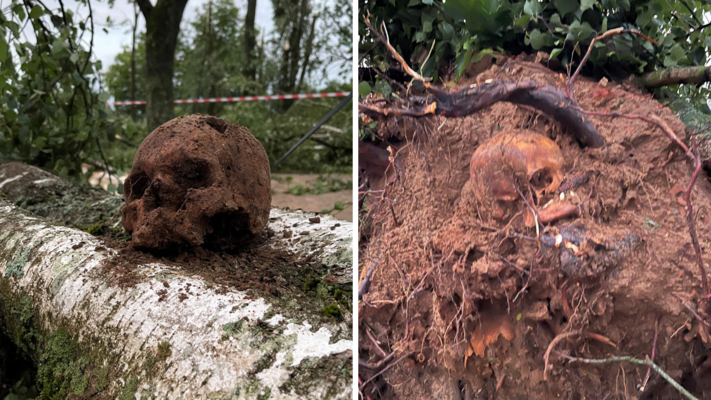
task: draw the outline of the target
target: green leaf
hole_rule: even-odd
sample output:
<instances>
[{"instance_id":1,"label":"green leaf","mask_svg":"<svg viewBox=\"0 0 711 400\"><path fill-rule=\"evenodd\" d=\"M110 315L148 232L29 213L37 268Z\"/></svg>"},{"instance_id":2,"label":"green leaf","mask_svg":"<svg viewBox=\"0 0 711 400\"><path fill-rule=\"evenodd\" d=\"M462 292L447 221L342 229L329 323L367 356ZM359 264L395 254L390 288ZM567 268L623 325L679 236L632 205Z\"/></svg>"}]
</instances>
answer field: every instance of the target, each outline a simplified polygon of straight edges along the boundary
<instances>
[{"instance_id":1,"label":"green leaf","mask_svg":"<svg viewBox=\"0 0 711 400\"><path fill-rule=\"evenodd\" d=\"M593 9L594 5L596 5L596 0L581 0L581 11L584 11L588 9Z\"/></svg>"},{"instance_id":2,"label":"green leaf","mask_svg":"<svg viewBox=\"0 0 711 400\"><path fill-rule=\"evenodd\" d=\"M686 54L684 50L680 45L676 44L675 44L670 51L670 55L674 61L678 61L681 60L686 57Z\"/></svg>"},{"instance_id":3,"label":"green leaf","mask_svg":"<svg viewBox=\"0 0 711 400\"><path fill-rule=\"evenodd\" d=\"M5 39L4 35L0 35L0 63L4 62L6 58L8 49L8 44ZM4 81L4 79L1 80Z\"/></svg>"},{"instance_id":4,"label":"green leaf","mask_svg":"<svg viewBox=\"0 0 711 400\"><path fill-rule=\"evenodd\" d=\"M554 0L554 4L556 8L562 16L572 13L578 10L580 6L577 0Z\"/></svg>"},{"instance_id":5,"label":"green leaf","mask_svg":"<svg viewBox=\"0 0 711 400\"><path fill-rule=\"evenodd\" d=\"M432 31L432 24L435 18L435 17L425 13L421 13L421 20L423 32L427 33Z\"/></svg>"},{"instance_id":6,"label":"green leaf","mask_svg":"<svg viewBox=\"0 0 711 400\"><path fill-rule=\"evenodd\" d=\"M531 47L535 50L539 50L543 48L546 44L546 34L541 33L538 29L533 29L535 30L531 31L529 35Z\"/></svg>"},{"instance_id":7,"label":"green leaf","mask_svg":"<svg viewBox=\"0 0 711 400\"><path fill-rule=\"evenodd\" d=\"M526 2L523 9L523 12L529 16L535 16L541 13L542 9L543 9L542 5L537 1L539 0L526 0Z\"/></svg>"},{"instance_id":8,"label":"green leaf","mask_svg":"<svg viewBox=\"0 0 711 400\"><path fill-rule=\"evenodd\" d=\"M421 1L419 0L410 0L407 6L408 7L412 7L421 4Z\"/></svg>"},{"instance_id":9,"label":"green leaf","mask_svg":"<svg viewBox=\"0 0 711 400\"><path fill-rule=\"evenodd\" d=\"M120 182L117 189L117 193L122 195L123 193L124 195L124 187L123 183Z\"/></svg>"},{"instance_id":10,"label":"green leaf","mask_svg":"<svg viewBox=\"0 0 711 400\"><path fill-rule=\"evenodd\" d=\"M31 10L30 13L30 17L35 20L41 17L44 13L44 11L41 6L37 5L34 5Z\"/></svg>"},{"instance_id":11,"label":"green leaf","mask_svg":"<svg viewBox=\"0 0 711 400\"><path fill-rule=\"evenodd\" d=\"M110 94L107 92L101 92L98 96L98 100L103 103L107 101L110 97Z\"/></svg>"},{"instance_id":12,"label":"green leaf","mask_svg":"<svg viewBox=\"0 0 711 400\"><path fill-rule=\"evenodd\" d=\"M359 83L358 88L358 93L362 96L364 97L371 93L371 87L369 83L364 81Z\"/></svg>"},{"instance_id":13,"label":"green leaf","mask_svg":"<svg viewBox=\"0 0 711 400\"><path fill-rule=\"evenodd\" d=\"M668 67L672 67L677 65L677 61L675 60L670 56L665 56L663 61L663 65L668 68Z\"/></svg>"},{"instance_id":14,"label":"green leaf","mask_svg":"<svg viewBox=\"0 0 711 400\"><path fill-rule=\"evenodd\" d=\"M447 15L456 20L465 20L467 29L469 32L474 34L486 31L494 32L502 27L498 25L495 17L501 4L498 0L448 0L441 5Z\"/></svg>"},{"instance_id":15,"label":"green leaf","mask_svg":"<svg viewBox=\"0 0 711 400\"><path fill-rule=\"evenodd\" d=\"M463 53L459 54L455 60L455 67L456 65L455 74L455 80L458 81L465 68L468 66L474 49L473 46L469 46L469 48Z\"/></svg>"},{"instance_id":16,"label":"green leaf","mask_svg":"<svg viewBox=\"0 0 711 400\"><path fill-rule=\"evenodd\" d=\"M592 28L588 22L583 22L581 25L579 21L574 21L569 28L569 32L565 40L576 41L584 41L596 32Z\"/></svg>"},{"instance_id":17,"label":"green leaf","mask_svg":"<svg viewBox=\"0 0 711 400\"><path fill-rule=\"evenodd\" d=\"M514 25L517 26L527 26L529 23L531 19L532 18L528 15L522 15L515 23Z\"/></svg>"},{"instance_id":18,"label":"green leaf","mask_svg":"<svg viewBox=\"0 0 711 400\"><path fill-rule=\"evenodd\" d=\"M563 48L556 48L552 50L550 54L550 58L556 58L563 50Z\"/></svg>"},{"instance_id":19,"label":"green leaf","mask_svg":"<svg viewBox=\"0 0 711 400\"><path fill-rule=\"evenodd\" d=\"M341 201L337 201L336 203L335 201L334 208L335 210L340 211L344 210L346 206L345 202Z\"/></svg>"},{"instance_id":20,"label":"green leaf","mask_svg":"<svg viewBox=\"0 0 711 400\"><path fill-rule=\"evenodd\" d=\"M494 53L492 49L485 49L480 51L475 55L471 58L471 63L475 63L481 61L484 56L488 54L490 55Z\"/></svg>"},{"instance_id":21,"label":"green leaf","mask_svg":"<svg viewBox=\"0 0 711 400\"><path fill-rule=\"evenodd\" d=\"M63 40L59 38L58 38L53 41L51 48L52 49L52 53L55 57L60 55L66 51L68 47L66 42Z\"/></svg>"},{"instance_id":22,"label":"green leaf","mask_svg":"<svg viewBox=\"0 0 711 400\"><path fill-rule=\"evenodd\" d=\"M18 4L14 6L12 10L18 17L21 22L26 18L26 14L24 10L24 8L22 4Z\"/></svg>"}]
</instances>

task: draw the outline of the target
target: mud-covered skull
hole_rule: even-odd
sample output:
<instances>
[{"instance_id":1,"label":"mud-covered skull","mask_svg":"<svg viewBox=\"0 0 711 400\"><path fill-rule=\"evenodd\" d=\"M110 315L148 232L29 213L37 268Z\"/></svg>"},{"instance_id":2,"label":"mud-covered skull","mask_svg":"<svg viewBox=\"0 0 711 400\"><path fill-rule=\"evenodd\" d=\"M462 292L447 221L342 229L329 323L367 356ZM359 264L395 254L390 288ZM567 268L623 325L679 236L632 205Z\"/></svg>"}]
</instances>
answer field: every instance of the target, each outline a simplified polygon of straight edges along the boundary
<instances>
[{"instance_id":1,"label":"mud-covered skull","mask_svg":"<svg viewBox=\"0 0 711 400\"><path fill-rule=\"evenodd\" d=\"M496 217L503 217L502 207L519 199L522 193L525 197L530 193L538 199L544 194L556 192L564 176L561 170L563 163L563 156L555 142L542 135L527 130L512 130L499 133L481 144L473 154L470 164L470 179L471 189L477 202Z\"/></svg>"},{"instance_id":2,"label":"mud-covered skull","mask_svg":"<svg viewBox=\"0 0 711 400\"><path fill-rule=\"evenodd\" d=\"M193 115L174 119L162 125L148 135L137 150L131 172L124 182L124 195L126 203L123 210L122 222L126 231L131 233L134 246L141 248L162 249L183 245L194 246L205 245L218 248L232 248L261 234L269 218L271 199L269 160L263 147L247 129L237 124L206 115Z\"/></svg>"}]
</instances>

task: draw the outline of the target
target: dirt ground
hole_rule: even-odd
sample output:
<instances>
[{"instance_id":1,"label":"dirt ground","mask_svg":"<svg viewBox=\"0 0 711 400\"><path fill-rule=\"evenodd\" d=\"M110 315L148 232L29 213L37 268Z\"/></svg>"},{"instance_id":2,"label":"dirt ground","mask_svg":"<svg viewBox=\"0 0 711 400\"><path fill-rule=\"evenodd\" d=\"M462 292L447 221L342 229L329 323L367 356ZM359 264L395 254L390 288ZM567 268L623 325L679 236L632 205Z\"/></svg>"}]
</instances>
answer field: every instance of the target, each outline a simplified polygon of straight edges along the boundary
<instances>
[{"instance_id":1,"label":"dirt ground","mask_svg":"<svg viewBox=\"0 0 711 400\"><path fill-rule=\"evenodd\" d=\"M686 223L684 193L693 166L659 129L641 120L590 116L606 143L601 149L582 148L563 125L534 109L502 102L466 118L431 117L420 119L390 117L380 122L375 132L383 148L389 145L398 150L399 176L368 176L371 188L361 211L360 243L361 280L372 266L371 286L359 306L359 345L361 393L367 399L677 399L683 397L656 373L645 379L648 367L621 362L590 365L565 358L603 359L612 356L652 357L663 370L699 398L711 398L711 340L687 306L695 310L703 302L700 275ZM581 106L587 110L660 116L683 141L687 136L683 125L670 111L642 91L625 85L579 79L574 90ZM498 167L470 170L472 155L493 136L509 135L505 144L525 142L532 133L551 140L560 148L560 158L545 152L534 158L545 167L544 176L510 173L508 181L499 182L500 172L518 168L515 150L491 151L484 161ZM538 64L513 59L460 81L458 88L490 79L543 82L564 89L562 76ZM692 193L696 225L707 266L710 243L711 184L703 171ZM559 210L574 210L565 217L548 219L537 229L532 208L548 218ZM496 183L515 185L515 192L497 192ZM544 192L543 188L556 181L558 172L563 185Z\"/></svg>"},{"instance_id":2,"label":"dirt ground","mask_svg":"<svg viewBox=\"0 0 711 400\"><path fill-rule=\"evenodd\" d=\"M313 187L314 182L319 178L319 174L272 174L272 205L276 207L288 207L291 209L302 209L309 212L319 212L323 210L333 209L336 202L340 201L346 203L346 207L341 211L334 211L330 214L339 219L349 221L353 221L353 190L342 190L337 192L325 193L316 195L307 193L299 196L292 195L287 192L289 186L293 186L299 184L309 187ZM354 180L352 175L340 174L333 174L332 177L346 182ZM285 179L292 176L292 181L287 184Z\"/></svg>"},{"instance_id":3,"label":"dirt ground","mask_svg":"<svg viewBox=\"0 0 711 400\"><path fill-rule=\"evenodd\" d=\"M288 187L300 184L311 188L318 178L319 174L273 174L272 179L272 205L276 207L288 207L293 210L301 208L305 211L312 212L318 212L328 209L333 209L335 203L339 201L346 203L346 207L341 211L334 211L330 214L336 218L347 221L353 221L353 207L352 202L353 190L346 190L316 195L307 193L299 196L292 195L287 192ZM108 174L103 174L100 170L90 176L89 182L94 186L100 185L106 190L110 182ZM340 174L334 174L332 176L345 182L353 180L352 175ZM121 176L118 181L114 175L112 178L111 183L117 184L120 179L122 183L127 176ZM285 180L288 176L292 177L292 182L287 184Z\"/></svg>"}]
</instances>

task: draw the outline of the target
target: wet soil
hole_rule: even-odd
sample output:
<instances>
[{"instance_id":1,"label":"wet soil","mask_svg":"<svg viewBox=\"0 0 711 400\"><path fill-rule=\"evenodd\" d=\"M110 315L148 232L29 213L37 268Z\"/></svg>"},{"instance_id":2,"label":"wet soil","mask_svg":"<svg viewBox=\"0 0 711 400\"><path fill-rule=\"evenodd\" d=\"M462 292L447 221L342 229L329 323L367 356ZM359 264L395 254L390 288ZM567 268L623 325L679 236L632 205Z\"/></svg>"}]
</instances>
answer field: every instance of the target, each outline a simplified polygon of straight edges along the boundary
<instances>
[{"instance_id":1,"label":"wet soil","mask_svg":"<svg viewBox=\"0 0 711 400\"><path fill-rule=\"evenodd\" d=\"M361 390L368 398L427 399L618 399L641 398L678 399L682 396L654 373L642 389L648 367L624 363L593 365L567 361L563 356L599 359L612 355L631 356L643 360L655 351L654 361L699 398L711 398L710 341L682 301L694 309L702 302L700 276L686 223L684 194L693 166L659 129L640 120L590 116L606 143L601 149L582 148L564 125L532 109L507 103L500 103L466 118L431 117L423 119L392 117L381 121L375 130L383 148L390 144L398 153L398 176L369 175L370 191L361 208L361 278L373 266L370 288L359 305L359 336L360 378L369 384ZM482 182L470 179L470 162L476 149L490 137L518 130L536 133L555 141L563 154L563 185L552 193L536 193L520 181L522 194L537 210L563 203L574 206L577 212L535 228L528 206L519 198L502 204L502 211L479 199ZM575 88L578 101L587 110L660 116L682 140L686 140L685 127L673 113L641 90L625 85L579 79ZM563 76L541 65L519 59L501 63L459 82L459 88L489 79L532 80L563 88ZM692 192L696 222L705 262L709 263L708 249L711 245L711 183L703 174ZM544 381L544 354L555 336L571 333L553 349ZM655 325L659 330L654 347Z\"/></svg>"}]
</instances>

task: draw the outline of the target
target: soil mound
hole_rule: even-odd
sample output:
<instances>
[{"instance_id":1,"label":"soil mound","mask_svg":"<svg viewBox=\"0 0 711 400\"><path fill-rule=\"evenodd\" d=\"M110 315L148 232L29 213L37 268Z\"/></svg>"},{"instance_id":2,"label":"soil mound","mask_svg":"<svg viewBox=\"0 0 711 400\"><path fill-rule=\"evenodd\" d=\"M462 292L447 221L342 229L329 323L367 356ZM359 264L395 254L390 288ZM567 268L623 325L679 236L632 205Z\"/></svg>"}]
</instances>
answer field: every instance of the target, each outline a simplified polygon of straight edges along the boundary
<instances>
[{"instance_id":1,"label":"soil mound","mask_svg":"<svg viewBox=\"0 0 711 400\"><path fill-rule=\"evenodd\" d=\"M611 356L654 357L654 362L699 398L711 397L708 338L686 306L700 305L701 281L687 227L683 194L693 169L683 153L658 128L641 120L593 116L589 117L606 142L600 149L582 148L564 125L531 108L501 102L466 118L431 117L420 119L390 117L380 122L374 133L398 155L386 173L367 175L370 188L361 211L362 275L375 264L369 290L359 305L361 380L371 382L361 390L369 398L446 399L524 399L681 398L679 392L654 373L645 385L646 366L618 362L595 365L573 362L564 357L602 359ZM546 171L543 176L521 168L506 175L517 196L479 187L496 183L497 168L476 179L469 171L473 153L490 139L513 131L552 139L561 151L563 160L545 164L557 168L563 181L554 185L557 172ZM584 110L658 116L684 141L685 126L669 110L641 91L616 84L579 79L575 87L576 97ZM541 65L511 59L457 85L461 87L490 80L535 81L565 89L562 76ZM711 184L702 176L691 193L702 248L709 248ZM546 358L547 349L556 336L558 340ZM541 210L538 228L533 210Z\"/></svg>"}]
</instances>

